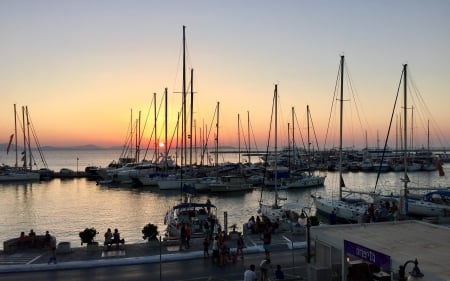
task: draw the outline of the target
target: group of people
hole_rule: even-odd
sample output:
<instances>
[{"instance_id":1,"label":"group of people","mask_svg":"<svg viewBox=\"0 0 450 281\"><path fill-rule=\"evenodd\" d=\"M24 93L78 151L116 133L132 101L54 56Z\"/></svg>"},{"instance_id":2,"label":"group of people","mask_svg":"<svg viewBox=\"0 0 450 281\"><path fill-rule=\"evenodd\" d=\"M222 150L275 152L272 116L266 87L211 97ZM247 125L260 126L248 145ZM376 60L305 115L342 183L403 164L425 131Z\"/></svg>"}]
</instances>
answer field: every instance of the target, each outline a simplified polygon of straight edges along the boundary
<instances>
[{"instance_id":1,"label":"group of people","mask_svg":"<svg viewBox=\"0 0 450 281\"><path fill-rule=\"evenodd\" d=\"M125 242L126 241L122 238L121 240L120 234L117 228L114 229L114 233L112 232L110 228L108 228L104 235L105 240L104 243L108 250L111 249L112 245L115 245L117 249L118 248L120 244L124 244Z\"/></svg>"},{"instance_id":2,"label":"group of people","mask_svg":"<svg viewBox=\"0 0 450 281\"><path fill-rule=\"evenodd\" d=\"M391 204L388 200L384 202L380 202L378 206L376 207L372 202L370 205L367 209L365 213L363 218L364 222L372 222L387 221L391 221L396 220L398 215L399 210L394 200Z\"/></svg>"},{"instance_id":3,"label":"group of people","mask_svg":"<svg viewBox=\"0 0 450 281\"><path fill-rule=\"evenodd\" d=\"M190 247L190 242L192 231L191 227L189 223L184 223L183 221L180 226L180 245L179 250L181 251L184 249L189 249Z\"/></svg>"},{"instance_id":4,"label":"group of people","mask_svg":"<svg viewBox=\"0 0 450 281\"><path fill-rule=\"evenodd\" d=\"M260 269L260 280L263 281L268 281L269 279L269 273L273 270L270 259L263 259L260 263L259 267ZM246 271L245 269L244 276L244 281L256 281L258 280L257 275L255 271L256 270L256 266L252 263ZM275 276L275 280L284 280L285 278L284 272L282 271L281 266L282 265L277 265L276 270L273 272Z\"/></svg>"},{"instance_id":5,"label":"group of people","mask_svg":"<svg viewBox=\"0 0 450 281\"><path fill-rule=\"evenodd\" d=\"M17 244L19 248L31 247L32 248L40 246L43 248L46 247L51 247L51 242L52 238L48 230L43 236L42 243L38 243L38 239L36 234L32 228L27 236L26 234L25 236L25 232L21 232L17 242Z\"/></svg>"}]
</instances>

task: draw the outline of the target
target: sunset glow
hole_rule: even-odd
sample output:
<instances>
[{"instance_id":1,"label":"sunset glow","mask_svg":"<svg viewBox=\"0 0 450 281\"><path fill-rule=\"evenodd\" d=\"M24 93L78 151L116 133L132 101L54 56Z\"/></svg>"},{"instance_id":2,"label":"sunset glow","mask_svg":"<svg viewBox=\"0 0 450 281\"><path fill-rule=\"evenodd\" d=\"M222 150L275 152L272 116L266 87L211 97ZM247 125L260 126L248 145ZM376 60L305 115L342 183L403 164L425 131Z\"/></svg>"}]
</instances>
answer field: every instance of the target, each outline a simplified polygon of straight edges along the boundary
<instances>
[{"instance_id":1,"label":"sunset glow","mask_svg":"<svg viewBox=\"0 0 450 281\"><path fill-rule=\"evenodd\" d=\"M21 106L28 106L30 117L41 145L66 146L93 144L101 146L120 146L139 126L143 144L158 142L160 147L181 137L182 69L182 26L186 25L187 132L198 145L205 141L212 147L216 133L221 146L245 146L262 149L267 145L271 121L274 84L278 84L279 102L278 120L279 146L287 146L294 127L297 146L305 146L307 135L306 105L310 107L312 117L310 124L311 142L321 148L336 146L338 134L335 89L340 55L345 55L347 67L344 104L345 115L344 142L346 147L382 146L388 129L403 64L407 62L411 76L410 90L421 94L410 98L412 124L409 129L417 147L432 146L449 148L450 130L448 120L450 61L450 3L446 1L425 2L416 0L362 2L258 1L195 1L188 4L181 1L170 2L138 1L132 5L125 1L108 1L108 9L99 1L45 1L0 1L0 71L1 111L0 143L7 143L14 130L13 105L17 105L17 117L22 118ZM389 144L394 148L399 112L395 112ZM193 73L192 133L190 127L191 113L191 68ZM167 88L167 117L165 121L165 88ZM219 120L217 120L217 103L220 103ZM430 120L430 135L426 126ZM293 107L296 117L293 122Z\"/></svg>"}]
</instances>

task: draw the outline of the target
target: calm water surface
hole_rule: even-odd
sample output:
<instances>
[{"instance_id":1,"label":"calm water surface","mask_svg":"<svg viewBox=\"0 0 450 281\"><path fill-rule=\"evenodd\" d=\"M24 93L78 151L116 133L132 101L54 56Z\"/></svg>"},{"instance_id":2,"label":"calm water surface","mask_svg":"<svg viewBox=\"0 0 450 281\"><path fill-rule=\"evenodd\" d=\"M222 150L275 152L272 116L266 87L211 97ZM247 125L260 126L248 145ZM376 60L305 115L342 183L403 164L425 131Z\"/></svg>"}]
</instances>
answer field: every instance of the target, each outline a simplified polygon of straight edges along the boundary
<instances>
[{"instance_id":1,"label":"calm water surface","mask_svg":"<svg viewBox=\"0 0 450 281\"><path fill-rule=\"evenodd\" d=\"M78 233L87 227L95 227L99 233L98 240L102 242L103 234L107 228L118 228L127 242L143 242L141 231L144 225L151 223L158 225L161 235L164 229L164 216L169 207L179 202L180 196L179 192L161 192L156 188L106 187L84 179L62 180L56 179L49 182L0 184L0 242L18 236L21 231L29 232L30 228L41 234L48 230L57 237L57 241L70 241L73 247L80 245ZM223 218L223 212L228 211L228 225L235 223L241 226L252 215L256 214L261 193L258 188L253 191L244 193L224 195L199 195L194 200L204 203L208 197L218 208L220 217ZM56 171L63 167L82 170L89 165L105 166L113 159L118 159L119 151L58 151L46 152L46 158L50 168ZM299 202L304 206L314 207L310 194L317 193L337 194L337 173L328 173L324 187L315 189L293 190L285 192L289 202ZM444 167L447 175L440 178L436 172L410 173L411 186L442 187L450 186L450 165ZM348 173L343 175L347 186L356 190L373 191L377 175L369 173ZM392 191L397 192L399 187L403 186L400 173L385 173L380 179L377 190L388 192ZM272 203L273 193L264 192L262 197ZM227 161L235 161L237 155L229 155Z\"/></svg>"}]
</instances>

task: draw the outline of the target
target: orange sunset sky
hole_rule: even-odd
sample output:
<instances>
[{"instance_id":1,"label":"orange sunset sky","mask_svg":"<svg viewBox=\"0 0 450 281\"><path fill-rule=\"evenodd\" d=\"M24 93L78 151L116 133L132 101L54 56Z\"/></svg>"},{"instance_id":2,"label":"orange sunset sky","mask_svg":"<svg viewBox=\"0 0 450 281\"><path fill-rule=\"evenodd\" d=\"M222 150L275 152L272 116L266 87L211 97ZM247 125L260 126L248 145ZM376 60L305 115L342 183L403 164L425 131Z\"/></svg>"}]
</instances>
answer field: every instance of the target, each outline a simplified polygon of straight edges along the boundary
<instances>
[{"instance_id":1,"label":"orange sunset sky","mask_svg":"<svg viewBox=\"0 0 450 281\"><path fill-rule=\"evenodd\" d=\"M186 25L187 77L190 81L190 69L194 69L194 118L198 132L215 124L214 111L220 101L219 144L238 147L238 113L243 127L241 139L247 138L247 113L250 117L252 145L264 149L268 139L274 86L278 83L279 105L279 146L287 145L288 122L292 126L292 106L297 116L294 122L297 143L301 144L301 137L306 138L306 105L310 107L315 134L320 148L337 146L337 116L330 114L341 55L345 55L347 70L345 88L345 116L344 147L361 147L369 146L383 145L400 79L403 64L408 63L411 97L409 101L410 131L417 148L428 144L428 121L430 145L434 147L449 147L450 131L450 1L423 1L413 0L386 1L255 1L137 1L90 1L0 0L0 119L0 143L7 143L14 130L13 105L17 104L20 120L22 105L27 107L41 145L64 146L91 144L102 146L122 145L129 131L130 122L136 120L141 111L141 128L147 119L143 143L147 144L153 124L153 93L159 109L165 88L169 91L169 135L173 134L177 115L181 106L182 64L182 26ZM400 104L394 118L390 146L395 147L395 132L401 110ZM163 139L164 110L160 110L156 133ZM331 123L326 143L325 138L330 119Z\"/></svg>"}]
</instances>

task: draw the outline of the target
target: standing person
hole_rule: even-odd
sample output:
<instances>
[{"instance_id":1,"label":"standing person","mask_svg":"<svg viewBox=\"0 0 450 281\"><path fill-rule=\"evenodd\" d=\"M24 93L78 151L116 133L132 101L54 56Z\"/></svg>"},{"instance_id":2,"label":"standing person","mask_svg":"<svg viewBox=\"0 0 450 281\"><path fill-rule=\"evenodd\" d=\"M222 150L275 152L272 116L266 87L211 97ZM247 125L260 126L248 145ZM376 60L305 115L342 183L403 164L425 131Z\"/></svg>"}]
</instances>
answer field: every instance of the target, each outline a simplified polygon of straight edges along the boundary
<instances>
[{"instance_id":1,"label":"standing person","mask_svg":"<svg viewBox=\"0 0 450 281\"><path fill-rule=\"evenodd\" d=\"M210 215L211 211L211 202L209 198L208 197L206 202L207 206L207 214Z\"/></svg>"},{"instance_id":2,"label":"standing person","mask_svg":"<svg viewBox=\"0 0 450 281\"><path fill-rule=\"evenodd\" d=\"M44 236L43 243L42 247L43 246L44 247L48 246L51 247L51 242L52 238L51 235L50 235L48 230L47 230Z\"/></svg>"},{"instance_id":3,"label":"standing person","mask_svg":"<svg viewBox=\"0 0 450 281\"><path fill-rule=\"evenodd\" d=\"M277 265L277 268L275 272L275 278L278 280L284 280L285 278L284 273L281 269L281 265Z\"/></svg>"},{"instance_id":4,"label":"standing person","mask_svg":"<svg viewBox=\"0 0 450 281\"><path fill-rule=\"evenodd\" d=\"M215 236L212 247L212 260L214 264L216 261L219 262L219 247L218 236Z\"/></svg>"},{"instance_id":5,"label":"standing person","mask_svg":"<svg viewBox=\"0 0 450 281\"><path fill-rule=\"evenodd\" d=\"M270 261L270 259L263 259L260 264L261 280L262 281L268 281L268 271L272 269Z\"/></svg>"},{"instance_id":6,"label":"standing person","mask_svg":"<svg viewBox=\"0 0 450 281\"><path fill-rule=\"evenodd\" d=\"M48 263L49 265L52 261L55 265L57 263L56 256L56 247L52 247L51 250L51 255L48 261Z\"/></svg>"},{"instance_id":7,"label":"standing person","mask_svg":"<svg viewBox=\"0 0 450 281\"><path fill-rule=\"evenodd\" d=\"M238 234L237 244L237 248L236 255L238 256L240 255L242 260L244 258L243 249L245 247L243 238L241 233Z\"/></svg>"},{"instance_id":8,"label":"standing person","mask_svg":"<svg viewBox=\"0 0 450 281\"><path fill-rule=\"evenodd\" d=\"M245 269L244 276L244 281L255 281L257 280L257 276L255 272L255 265L253 264L252 263L246 271Z\"/></svg>"},{"instance_id":9,"label":"standing person","mask_svg":"<svg viewBox=\"0 0 450 281\"><path fill-rule=\"evenodd\" d=\"M28 235L28 238L30 242L30 247L35 247L36 241L36 234L33 229L31 229Z\"/></svg>"},{"instance_id":10,"label":"standing person","mask_svg":"<svg viewBox=\"0 0 450 281\"><path fill-rule=\"evenodd\" d=\"M190 248L190 242L191 234L192 230L189 223L187 223L185 227L186 235L186 247L187 249Z\"/></svg>"},{"instance_id":11,"label":"standing person","mask_svg":"<svg viewBox=\"0 0 450 281\"><path fill-rule=\"evenodd\" d=\"M186 227L184 223L181 224L180 233L180 246L179 250L182 251L184 246L184 249L186 249Z\"/></svg>"},{"instance_id":12,"label":"standing person","mask_svg":"<svg viewBox=\"0 0 450 281\"><path fill-rule=\"evenodd\" d=\"M209 235L207 234L204 239L203 242L203 249L204 257L209 257L209 247L210 243L209 239Z\"/></svg>"},{"instance_id":13,"label":"standing person","mask_svg":"<svg viewBox=\"0 0 450 281\"><path fill-rule=\"evenodd\" d=\"M264 229L263 238L263 246L265 251L266 259L268 259L270 258L270 254L271 236L271 232L268 226Z\"/></svg>"}]
</instances>

